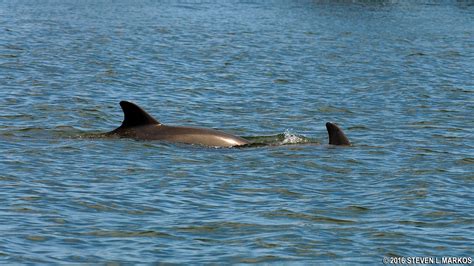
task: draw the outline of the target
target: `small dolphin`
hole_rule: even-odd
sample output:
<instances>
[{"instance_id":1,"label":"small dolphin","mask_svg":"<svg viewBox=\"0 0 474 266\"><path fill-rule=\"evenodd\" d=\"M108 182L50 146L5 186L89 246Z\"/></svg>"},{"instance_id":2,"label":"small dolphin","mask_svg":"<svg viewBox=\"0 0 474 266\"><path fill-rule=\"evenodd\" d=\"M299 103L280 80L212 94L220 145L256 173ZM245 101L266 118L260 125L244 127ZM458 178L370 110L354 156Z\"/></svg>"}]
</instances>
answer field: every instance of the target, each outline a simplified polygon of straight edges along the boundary
<instances>
[{"instance_id":1,"label":"small dolphin","mask_svg":"<svg viewBox=\"0 0 474 266\"><path fill-rule=\"evenodd\" d=\"M350 146L351 144L349 140L344 133L337 125L333 123L327 122L326 124L326 128L328 132L329 140L329 144L332 145L341 145Z\"/></svg>"},{"instance_id":2,"label":"small dolphin","mask_svg":"<svg viewBox=\"0 0 474 266\"><path fill-rule=\"evenodd\" d=\"M177 143L194 144L213 147L234 147L252 144L249 140L224 132L212 129L191 127L173 126L164 125L159 122L137 105L133 103L121 100L120 105L124 113L124 120L121 126L114 130L105 134L107 136L116 136L124 138L130 138L140 140L159 140ZM329 136L329 144L336 145L350 145L349 141L340 128L334 124L328 122L326 126Z\"/></svg>"}]
</instances>

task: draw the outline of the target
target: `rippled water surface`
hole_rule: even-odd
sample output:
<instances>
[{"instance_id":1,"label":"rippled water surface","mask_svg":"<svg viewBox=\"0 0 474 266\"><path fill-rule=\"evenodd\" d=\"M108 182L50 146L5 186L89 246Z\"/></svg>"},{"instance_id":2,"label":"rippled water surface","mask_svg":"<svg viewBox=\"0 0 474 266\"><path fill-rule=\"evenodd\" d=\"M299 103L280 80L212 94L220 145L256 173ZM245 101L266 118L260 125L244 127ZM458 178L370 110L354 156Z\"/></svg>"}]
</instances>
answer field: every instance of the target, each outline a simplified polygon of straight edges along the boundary
<instances>
[{"instance_id":1,"label":"rippled water surface","mask_svg":"<svg viewBox=\"0 0 474 266\"><path fill-rule=\"evenodd\" d=\"M183 263L361 262L381 263L384 256L474 256L474 118L474 4L470 1L372 1L364 2L342 1L57 1L0 1L0 223L0 263L49 263L156 262ZM277 136L290 145L236 149L221 149L122 139L90 138L91 134L110 131L122 122L121 99L136 102L164 124L212 127L247 137ZM332 147L327 144L326 121L339 123L353 143L353 147ZM301 138L322 144L301 145Z\"/></svg>"}]
</instances>

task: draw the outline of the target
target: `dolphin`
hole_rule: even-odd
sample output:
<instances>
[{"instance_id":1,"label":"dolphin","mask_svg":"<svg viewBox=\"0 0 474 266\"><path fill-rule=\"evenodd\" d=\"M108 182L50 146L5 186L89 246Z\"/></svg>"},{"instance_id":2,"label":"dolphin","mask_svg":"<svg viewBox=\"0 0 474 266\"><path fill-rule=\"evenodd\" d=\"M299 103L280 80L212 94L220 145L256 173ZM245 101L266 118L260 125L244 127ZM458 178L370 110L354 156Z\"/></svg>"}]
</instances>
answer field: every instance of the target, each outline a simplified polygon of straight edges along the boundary
<instances>
[{"instance_id":1,"label":"dolphin","mask_svg":"<svg viewBox=\"0 0 474 266\"><path fill-rule=\"evenodd\" d=\"M351 146L351 144L349 140L342 130L335 124L330 122L326 122L326 128L328 132L329 140L329 144L332 145L338 145Z\"/></svg>"},{"instance_id":2,"label":"dolphin","mask_svg":"<svg viewBox=\"0 0 474 266\"><path fill-rule=\"evenodd\" d=\"M123 138L129 138L139 140L158 140L176 143L194 144L199 145L213 147L237 147L251 144L251 141L222 131L206 128L175 126L169 126L161 123L137 105L127 101L121 101L120 104L124 114L124 119L121 125L116 129L104 134L107 136L115 136ZM328 122L326 126L329 136L329 144L336 145L350 145L349 141L340 128L335 124Z\"/></svg>"}]
</instances>

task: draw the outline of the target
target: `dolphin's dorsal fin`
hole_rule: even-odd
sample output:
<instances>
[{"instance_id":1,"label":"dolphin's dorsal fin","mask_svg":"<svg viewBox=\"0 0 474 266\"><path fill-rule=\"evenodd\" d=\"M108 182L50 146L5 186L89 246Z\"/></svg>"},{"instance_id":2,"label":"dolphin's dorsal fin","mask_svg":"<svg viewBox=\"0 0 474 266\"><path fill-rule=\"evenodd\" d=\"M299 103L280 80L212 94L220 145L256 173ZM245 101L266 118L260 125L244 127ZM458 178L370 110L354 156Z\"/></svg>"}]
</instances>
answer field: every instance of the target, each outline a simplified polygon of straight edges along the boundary
<instances>
[{"instance_id":1,"label":"dolphin's dorsal fin","mask_svg":"<svg viewBox=\"0 0 474 266\"><path fill-rule=\"evenodd\" d=\"M141 108L137 105L133 103L125 101L121 101L120 104L124 114L124 121L123 121L121 126L122 128L126 127L130 127L155 124L160 124L159 122Z\"/></svg>"},{"instance_id":2,"label":"dolphin's dorsal fin","mask_svg":"<svg viewBox=\"0 0 474 266\"><path fill-rule=\"evenodd\" d=\"M328 122L327 121L326 126L328 132L329 140L329 144L334 145L351 145L350 141L349 140L340 128L335 124Z\"/></svg>"}]
</instances>

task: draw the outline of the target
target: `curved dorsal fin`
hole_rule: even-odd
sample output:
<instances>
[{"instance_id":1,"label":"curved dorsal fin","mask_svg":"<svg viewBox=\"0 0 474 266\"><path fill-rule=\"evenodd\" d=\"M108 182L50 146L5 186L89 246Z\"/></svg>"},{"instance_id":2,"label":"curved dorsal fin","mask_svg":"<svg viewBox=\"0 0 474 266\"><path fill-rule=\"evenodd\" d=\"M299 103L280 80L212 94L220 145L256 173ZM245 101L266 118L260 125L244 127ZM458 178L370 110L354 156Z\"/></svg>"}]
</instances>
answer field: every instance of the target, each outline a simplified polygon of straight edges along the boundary
<instances>
[{"instance_id":1,"label":"curved dorsal fin","mask_svg":"<svg viewBox=\"0 0 474 266\"><path fill-rule=\"evenodd\" d=\"M348 145L350 146L351 144L349 140L341 129L335 124L328 122L327 121L326 126L329 137L329 144L334 145Z\"/></svg>"},{"instance_id":2,"label":"curved dorsal fin","mask_svg":"<svg viewBox=\"0 0 474 266\"><path fill-rule=\"evenodd\" d=\"M123 121L121 126L122 128L126 127L130 127L146 125L155 124L160 124L159 122L141 108L137 105L133 103L125 101L121 101L120 104L124 114L124 121Z\"/></svg>"}]
</instances>

